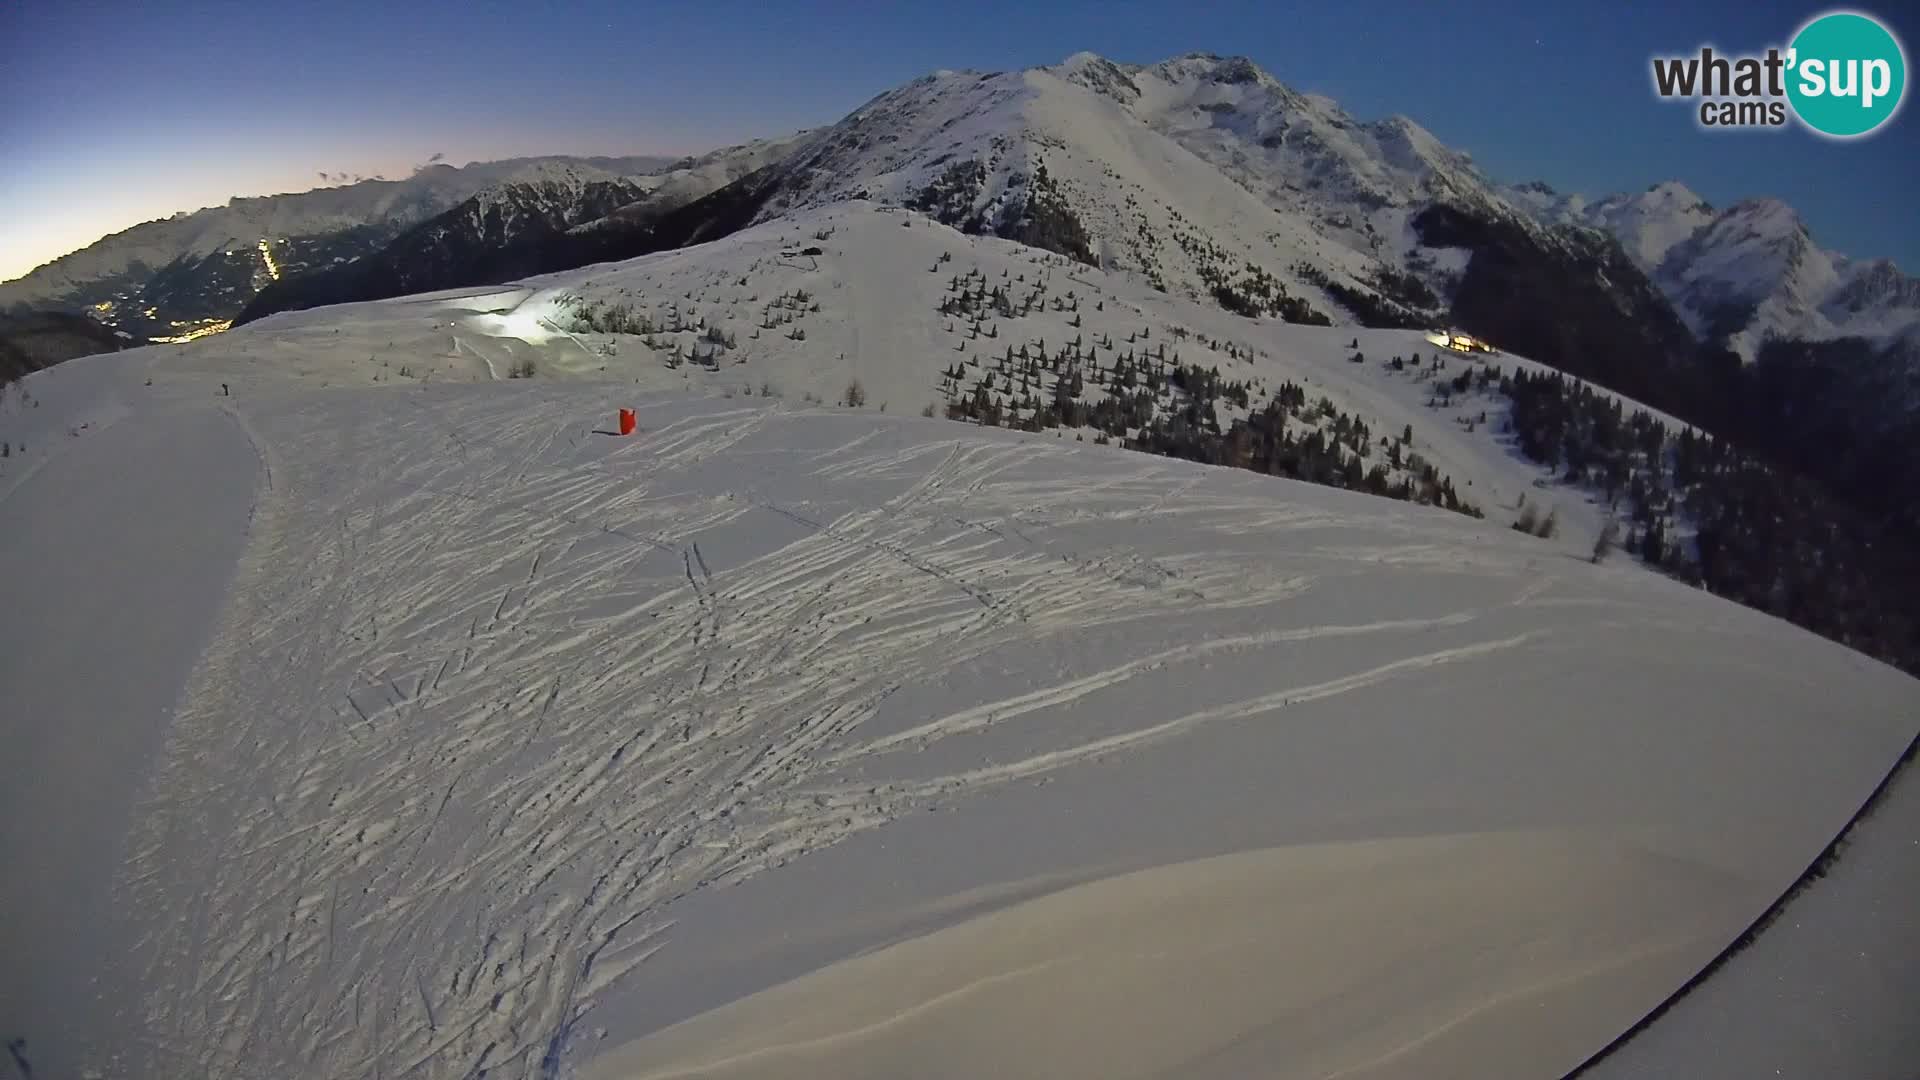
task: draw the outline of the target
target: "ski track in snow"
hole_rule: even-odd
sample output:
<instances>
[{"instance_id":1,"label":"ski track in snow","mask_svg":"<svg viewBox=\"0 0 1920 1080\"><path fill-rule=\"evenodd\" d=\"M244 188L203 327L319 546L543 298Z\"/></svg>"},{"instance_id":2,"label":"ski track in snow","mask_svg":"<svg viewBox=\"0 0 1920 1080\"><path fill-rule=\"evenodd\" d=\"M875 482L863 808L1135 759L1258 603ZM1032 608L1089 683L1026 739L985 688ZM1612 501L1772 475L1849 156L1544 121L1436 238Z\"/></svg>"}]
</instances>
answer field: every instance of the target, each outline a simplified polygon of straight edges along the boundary
<instances>
[{"instance_id":1,"label":"ski track in snow","mask_svg":"<svg viewBox=\"0 0 1920 1080\"><path fill-rule=\"evenodd\" d=\"M1388 513L1388 503L1347 514L1276 500L1271 485L1168 461L1016 439L926 440L927 425L695 402L642 402L637 438L605 440L578 419L581 401L450 388L255 399L245 406L272 476L240 574L240 598L181 710L128 866L131 901L156 910L189 895L193 908L156 921L141 951L162 1061L204 1075L539 1075L548 1071L590 996L642 963L669 932L656 913L690 891L739 879L916 809L1191 731L1526 648L1551 631L1506 620L1442 648L1426 636L1540 603L1548 582ZM849 768L1038 715L1147 674L1186 670L1217 656L1358 635L1401 641L1395 659L1174 715L1015 758L887 784ZM1035 650L1125 624L1195 618L1255 609L1274 630L1196 638L1018 693L1000 694L985 673L963 695L973 703L870 738L861 731L899 688L938 681L1008 647ZM1288 601L1352 574L1430 573L1435 563L1499 582L1500 607L1312 626L1283 625ZM1103 524L1173 520L1187 542L1152 553L1100 544Z\"/></svg>"}]
</instances>

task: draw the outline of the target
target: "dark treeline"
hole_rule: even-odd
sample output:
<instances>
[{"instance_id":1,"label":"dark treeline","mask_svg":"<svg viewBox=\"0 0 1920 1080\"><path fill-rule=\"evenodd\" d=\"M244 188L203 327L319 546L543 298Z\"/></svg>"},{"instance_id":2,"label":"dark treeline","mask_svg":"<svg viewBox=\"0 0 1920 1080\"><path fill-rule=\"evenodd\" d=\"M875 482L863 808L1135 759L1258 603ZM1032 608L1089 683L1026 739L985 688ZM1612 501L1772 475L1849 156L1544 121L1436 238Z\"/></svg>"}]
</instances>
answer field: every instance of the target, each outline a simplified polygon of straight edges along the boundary
<instances>
[{"instance_id":1,"label":"dark treeline","mask_svg":"<svg viewBox=\"0 0 1920 1080\"><path fill-rule=\"evenodd\" d=\"M1052 291L1050 274L1005 271L996 280L977 270L951 274L938 308L948 332L962 336L941 381L948 417L1023 430L1094 429L1096 441L1193 461L1233 467L1436 506L1479 518L1484 513L1457 490L1452 480L1411 450L1412 430L1377 436L1360 417L1342 412L1326 397L1310 402L1303 388L1288 381L1271 393L1256 383L1225 378L1217 366L1183 362L1179 346L1243 360L1253 355L1247 347L1174 328L1175 349L1148 324L1119 337L1085 328L1084 315L1104 312L1104 300ZM1044 339L1015 343L1001 339L1000 324L1037 313L1065 314L1075 337L1052 346ZM1222 423L1221 412L1226 406L1248 415ZM928 269L939 273L950 258L943 254Z\"/></svg>"},{"instance_id":2,"label":"dark treeline","mask_svg":"<svg viewBox=\"0 0 1920 1080\"><path fill-rule=\"evenodd\" d=\"M1226 379L1217 367L1186 363L1162 341L1149 346L1150 329L1129 334L1122 349L1107 336L1089 341L1083 334L1052 349L1043 341L1013 345L952 363L941 376L948 417L1027 431L1067 428L1094 429L1096 443L1118 442L1132 449L1437 506L1474 517L1484 517L1481 509L1462 497L1451 479L1411 450L1412 429L1378 437L1363 419L1341 411L1326 397L1310 402L1304 389L1289 381L1268 395L1244 381ZM980 294L942 302L947 314L997 310L1005 303L1017 311L1038 299L1006 300L984 285ZM1198 337L1198 346L1237 357L1245 354L1231 343ZM969 328L974 336L994 340L998 328L979 321ZM1228 406L1250 413L1222 425L1221 410Z\"/></svg>"},{"instance_id":3,"label":"dark treeline","mask_svg":"<svg viewBox=\"0 0 1920 1080\"><path fill-rule=\"evenodd\" d=\"M1896 526L1911 546L1920 547L1920 453L1920 362L1893 349L1879 349L1858 338L1823 342L1769 341L1749 365L1724 364L1721 380L1729 396L1719 427L1738 445L1817 481L1855 506Z\"/></svg>"},{"instance_id":4,"label":"dark treeline","mask_svg":"<svg viewBox=\"0 0 1920 1080\"><path fill-rule=\"evenodd\" d=\"M1501 378L1499 388L1511 401L1510 427L1522 454L1601 494L1628 522L1623 547L1652 565L1736 602L1765 611L1914 673L1920 673L1920 562L1897 526L1828 492L1812 479L1685 426L1677 432L1639 408L1627 413L1618 398L1563 375L1518 373Z\"/></svg>"},{"instance_id":5,"label":"dark treeline","mask_svg":"<svg viewBox=\"0 0 1920 1080\"><path fill-rule=\"evenodd\" d=\"M1741 602L1776 614L1912 671L1920 671L1914 624L1920 613L1920 572L1911 553L1920 547L1920 387L1920 357L1853 338L1821 342L1769 341L1750 362L1714 343L1752 314L1731 308L1708 329L1709 344L1701 345L1658 290L1611 239L1596 231L1562 227L1540 237L1516 222L1438 203L1416 215L1411 225L1429 246L1467 248L1473 255L1454 288L1446 317L1469 332L1633 399L1693 426L1706 473L1677 486L1670 473L1644 477L1653 498L1670 497L1701 532L1676 545L1672 517L1638 522L1631 540L1668 542L1662 565ZM1598 457L1590 482L1622 484L1622 466L1609 449L1590 439L1611 438L1614 430L1575 389L1522 388L1515 425L1529 456L1573 454L1580 469L1588 452ZM1361 303L1354 312L1371 325L1401 325L1396 312ZM1678 454L1680 433L1668 431L1667 458ZM1413 300L1382 287L1382 295L1404 303Z\"/></svg>"},{"instance_id":6,"label":"dark treeline","mask_svg":"<svg viewBox=\"0 0 1920 1080\"><path fill-rule=\"evenodd\" d=\"M1910 347L1881 346L1856 338L1817 342L1771 340L1747 363L1725 347L1699 344L1658 290L1612 240L1593 230L1558 229L1544 242L1516 223L1440 204L1417 215L1412 225L1428 245L1465 247L1474 252L1450 302L1450 321L1501 346L1625 395L1731 443L1748 455L1751 465L1773 464L1793 478L1781 480L1825 495L1822 506L1843 504L1855 512L1833 514L1884 537L1889 545L1920 548L1920 502L1910 494L1920 488L1920 360ZM1751 313L1732 308L1708 330L1711 338L1744 322ZM1374 313L1378 325L1398 325Z\"/></svg>"}]
</instances>

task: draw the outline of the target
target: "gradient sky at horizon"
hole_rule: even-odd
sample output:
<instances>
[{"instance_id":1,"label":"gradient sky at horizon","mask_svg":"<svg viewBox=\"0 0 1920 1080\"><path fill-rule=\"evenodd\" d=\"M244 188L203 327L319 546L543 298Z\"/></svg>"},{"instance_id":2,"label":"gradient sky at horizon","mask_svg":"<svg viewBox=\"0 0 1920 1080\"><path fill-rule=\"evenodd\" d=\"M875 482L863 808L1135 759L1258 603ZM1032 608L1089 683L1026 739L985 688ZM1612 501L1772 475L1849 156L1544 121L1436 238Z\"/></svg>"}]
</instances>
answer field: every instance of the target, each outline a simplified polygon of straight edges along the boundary
<instances>
[{"instance_id":1,"label":"gradient sky at horizon","mask_svg":"<svg viewBox=\"0 0 1920 1080\"><path fill-rule=\"evenodd\" d=\"M214 1L185 8L117 0L14 0L0 4L0 281L136 223L249 195L315 188L322 173L403 176L438 152L454 163L531 154L689 153L836 120L879 92L938 68L1006 69L1055 63L1082 49L1141 63L1195 51L1248 56L1296 89L1330 95L1363 121L1403 112L1504 180L1543 179L1558 189L1598 195L1680 178L1715 204L1772 195L1798 207L1820 243L1858 257L1893 257L1910 273L1920 272L1920 221L1911 192L1920 187L1920 122L1912 105L1872 139L1838 144L1799 130L1703 133L1685 105L1654 100L1647 69L1650 55L1691 53L1702 44L1741 53L1780 43L1824 5L1717 0L1689 5L1362 2L1290 9L1274 3L1144 4L1080 0L1049 4L753 4L719 0L683 6L586 0L577 4ZM1865 6L1910 42L1920 33L1920 12L1910 4Z\"/></svg>"}]
</instances>

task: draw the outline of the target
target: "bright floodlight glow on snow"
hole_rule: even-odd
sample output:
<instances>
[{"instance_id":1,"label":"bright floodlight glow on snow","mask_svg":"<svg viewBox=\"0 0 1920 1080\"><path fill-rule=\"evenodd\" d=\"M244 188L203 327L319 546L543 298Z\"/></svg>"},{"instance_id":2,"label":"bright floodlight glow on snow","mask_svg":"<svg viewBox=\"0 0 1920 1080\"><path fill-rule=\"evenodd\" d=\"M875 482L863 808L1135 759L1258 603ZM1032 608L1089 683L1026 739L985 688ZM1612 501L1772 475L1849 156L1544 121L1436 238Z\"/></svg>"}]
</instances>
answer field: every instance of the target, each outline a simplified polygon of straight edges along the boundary
<instances>
[{"instance_id":1,"label":"bright floodlight glow on snow","mask_svg":"<svg viewBox=\"0 0 1920 1080\"><path fill-rule=\"evenodd\" d=\"M511 311L499 314L485 313L474 315L467 320L468 326L491 336L516 338L531 344L542 344L554 338L568 336L558 328L563 316L561 305L555 302L552 294L537 294L526 299Z\"/></svg>"}]
</instances>

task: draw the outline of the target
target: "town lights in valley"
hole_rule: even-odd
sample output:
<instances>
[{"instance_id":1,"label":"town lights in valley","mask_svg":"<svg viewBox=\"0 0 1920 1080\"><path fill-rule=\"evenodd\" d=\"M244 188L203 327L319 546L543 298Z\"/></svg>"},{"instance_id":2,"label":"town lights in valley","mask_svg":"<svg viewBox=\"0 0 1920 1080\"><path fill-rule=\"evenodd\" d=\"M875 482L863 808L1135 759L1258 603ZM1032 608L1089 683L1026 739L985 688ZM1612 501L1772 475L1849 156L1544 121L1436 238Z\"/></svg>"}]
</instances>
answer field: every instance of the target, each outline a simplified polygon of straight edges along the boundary
<instances>
[{"instance_id":1,"label":"town lights in valley","mask_svg":"<svg viewBox=\"0 0 1920 1080\"><path fill-rule=\"evenodd\" d=\"M152 342L162 344L176 344L188 342L223 332L231 328L233 320L220 320L203 324L177 334L151 338ZM175 323L176 327L189 324Z\"/></svg>"}]
</instances>

